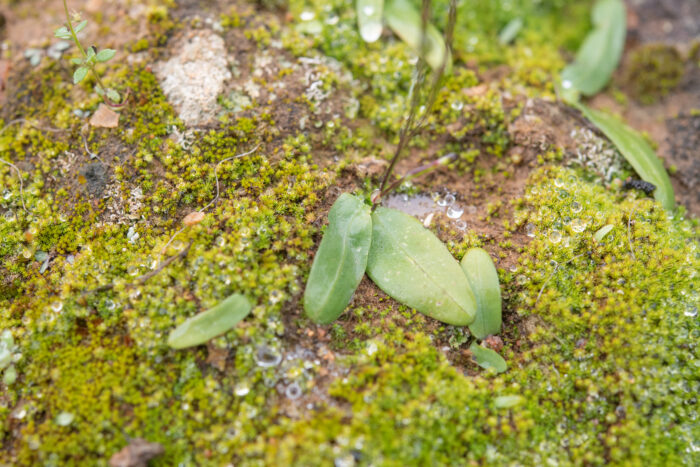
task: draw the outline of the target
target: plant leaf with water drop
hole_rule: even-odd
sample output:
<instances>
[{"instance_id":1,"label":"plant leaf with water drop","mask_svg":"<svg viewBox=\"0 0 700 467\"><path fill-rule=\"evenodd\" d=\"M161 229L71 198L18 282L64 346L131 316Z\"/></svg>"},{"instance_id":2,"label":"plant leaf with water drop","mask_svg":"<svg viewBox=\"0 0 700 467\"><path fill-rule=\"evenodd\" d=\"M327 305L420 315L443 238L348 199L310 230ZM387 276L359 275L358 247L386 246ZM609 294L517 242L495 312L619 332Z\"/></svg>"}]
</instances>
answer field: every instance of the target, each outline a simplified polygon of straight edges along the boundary
<instances>
[{"instance_id":1,"label":"plant leaf with water drop","mask_svg":"<svg viewBox=\"0 0 700 467\"><path fill-rule=\"evenodd\" d=\"M329 223L312 265L304 296L304 308L308 316L316 323L329 324L338 318L350 301L352 296L365 272L372 235L372 224L369 207L359 197L344 193L335 202L329 213Z\"/></svg>"},{"instance_id":2,"label":"plant leaf with water drop","mask_svg":"<svg viewBox=\"0 0 700 467\"><path fill-rule=\"evenodd\" d=\"M377 41L381 35L383 27L382 22L382 18L384 7L384 0L356 0L356 12L358 24L358 28L361 36L364 41L369 43Z\"/></svg>"},{"instance_id":3,"label":"plant leaf with water drop","mask_svg":"<svg viewBox=\"0 0 700 467\"><path fill-rule=\"evenodd\" d=\"M442 322L455 325L470 325L476 316L476 302L468 281L457 262L438 238L413 217L396 210L379 207L372 215L372 241L367 266L367 272L371 279L386 293L398 301Z\"/></svg>"},{"instance_id":4,"label":"plant leaf with water drop","mask_svg":"<svg viewBox=\"0 0 700 467\"><path fill-rule=\"evenodd\" d=\"M449 57L445 43L439 31L432 24L428 24L425 31L426 43L424 50L421 46L423 33L421 14L415 8L409 0L388 0L385 7L385 18L388 26L405 42L411 47L435 70L439 69L444 63L447 71L450 67L451 57Z\"/></svg>"},{"instance_id":5,"label":"plant leaf with water drop","mask_svg":"<svg viewBox=\"0 0 700 467\"><path fill-rule=\"evenodd\" d=\"M497 373L501 373L507 370L507 365L504 359L496 352L494 350L483 347L474 342L469 349L473 356L473 360L481 367L485 369L494 369Z\"/></svg>"},{"instance_id":6,"label":"plant leaf with water drop","mask_svg":"<svg viewBox=\"0 0 700 467\"><path fill-rule=\"evenodd\" d=\"M475 296L477 306L475 320L469 327L472 334L479 339L500 333L502 320L501 313L501 293L498 275L494 264L488 253L480 248L471 248L464 256L461 262L461 266Z\"/></svg>"},{"instance_id":7,"label":"plant leaf with water drop","mask_svg":"<svg viewBox=\"0 0 700 467\"><path fill-rule=\"evenodd\" d=\"M593 236L594 240L597 242L601 242L602 240L614 227L612 224L607 224L598 230Z\"/></svg>"},{"instance_id":8,"label":"plant leaf with water drop","mask_svg":"<svg viewBox=\"0 0 700 467\"><path fill-rule=\"evenodd\" d=\"M248 315L252 307L249 301L243 295L233 294L212 308L188 319L171 332L168 339L168 345L173 348L178 349L199 345L231 329L240 321Z\"/></svg>"},{"instance_id":9,"label":"plant leaf with water drop","mask_svg":"<svg viewBox=\"0 0 700 467\"><path fill-rule=\"evenodd\" d=\"M593 8L591 17L594 28L586 37L578 51L574 62L570 64L563 70L561 75L562 83L567 82L575 89L588 96L594 95L606 85L619 63L624 47L626 32L626 13L624 3L620 0L598 0Z\"/></svg>"},{"instance_id":10,"label":"plant leaf with water drop","mask_svg":"<svg viewBox=\"0 0 700 467\"><path fill-rule=\"evenodd\" d=\"M590 108L580 103L573 103L584 115L589 120L609 138L642 179L655 185L654 197L668 210L674 209L675 203L673 188L668 175L661 160L657 157L654 151L640 134L613 116Z\"/></svg>"}]
</instances>

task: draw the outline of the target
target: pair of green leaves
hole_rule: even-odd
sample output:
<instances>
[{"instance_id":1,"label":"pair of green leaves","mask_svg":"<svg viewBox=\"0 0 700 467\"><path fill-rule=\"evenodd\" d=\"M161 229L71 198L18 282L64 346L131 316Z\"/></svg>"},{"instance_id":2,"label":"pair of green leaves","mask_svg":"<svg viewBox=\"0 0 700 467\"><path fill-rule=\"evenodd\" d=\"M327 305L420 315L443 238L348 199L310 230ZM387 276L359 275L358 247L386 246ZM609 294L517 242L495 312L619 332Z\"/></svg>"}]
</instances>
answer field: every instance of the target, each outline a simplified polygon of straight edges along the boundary
<instances>
[{"instance_id":1,"label":"pair of green leaves","mask_svg":"<svg viewBox=\"0 0 700 467\"><path fill-rule=\"evenodd\" d=\"M579 110L610 139L642 179L657 186L654 196L666 209L671 210L675 207L674 193L667 173L661 161L646 141L634 130L610 115L589 108L579 101L579 94L590 96L595 94L605 87L619 63L623 51L626 34L626 12L623 0L597 0L592 12L593 31L589 33L578 51L575 61L564 69L561 76L562 94L564 99Z\"/></svg>"},{"instance_id":2,"label":"pair of green leaves","mask_svg":"<svg viewBox=\"0 0 700 467\"><path fill-rule=\"evenodd\" d=\"M348 304L365 272L379 288L398 301L442 322L455 325L469 325L472 332L478 339L500 332L501 322L500 288L495 268L488 254L482 250L474 250L465 255L461 266L452 256L442 242L413 217L396 210L380 207L373 212L362 200L345 192L335 202L329 214L329 224L313 263L304 296L304 307L308 316L317 323L328 324L337 319Z\"/></svg>"},{"instance_id":3,"label":"pair of green leaves","mask_svg":"<svg viewBox=\"0 0 700 467\"><path fill-rule=\"evenodd\" d=\"M376 41L381 35L383 26L382 19L384 19L393 32L420 55L434 70L439 69L445 63L447 68L449 68L450 59L447 48L441 34L433 24L427 24L424 32L421 15L409 0L386 0L386 6L384 0L356 0L356 10L359 32L364 41L370 43Z\"/></svg>"},{"instance_id":4,"label":"pair of green leaves","mask_svg":"<svg viewBox=\"0 0 700 467\"><path fill-rule=\"evenodd\" d=\"M74 84L78 84L85 78L92 66L93 66L97 63L106 62L115 56L116 51L112 49L104 49L96 53L94 47L89 47L86 52L86 56L83 58L72 58L71 63L80 66L74 71L73 80ZM118 94L116 99L118 101Z\"/></svg>"}]
</instances>

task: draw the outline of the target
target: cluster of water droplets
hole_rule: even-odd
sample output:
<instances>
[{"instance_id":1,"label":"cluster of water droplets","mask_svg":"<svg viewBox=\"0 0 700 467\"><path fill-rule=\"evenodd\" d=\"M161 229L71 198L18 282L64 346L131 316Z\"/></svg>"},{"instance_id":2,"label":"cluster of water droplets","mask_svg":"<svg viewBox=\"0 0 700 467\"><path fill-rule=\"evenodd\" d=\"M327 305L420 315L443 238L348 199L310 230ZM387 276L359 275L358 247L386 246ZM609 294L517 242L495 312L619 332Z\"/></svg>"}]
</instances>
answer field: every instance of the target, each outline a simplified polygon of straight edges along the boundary
<instances>
[{"instance_id":1,"label":"cluster of water droplets","mask_svg":"<svg viewBox=\"0 0 700 467\"><path fill-rule=\"evenodd\" d=\"M474 216L478 209L474 206L465 206L457 202L456 193L445 190L435 192L430 195L421 194L413 196L409 196L405 194L391 196L385 200L384 204L388 207L416 216L426 227L430 226L436 214L444 214L458 231L463 232L467 231L468 225L464 215Z\"/></svg>"},{"instance_id":2,"label":"cluster of water droplets","mask_svg":"<svg viewBox=\"0 0 700 467\"><path fill-rule=\"evenodd\" d=\"M586 128L572 130L570 135L576 145L575 153L569 161L570 164L582 166L601 176L606 183L609 183L619 174L624 163L624 159L611 144L595 135L592 131Z\"/></svg>"}]
</instances>

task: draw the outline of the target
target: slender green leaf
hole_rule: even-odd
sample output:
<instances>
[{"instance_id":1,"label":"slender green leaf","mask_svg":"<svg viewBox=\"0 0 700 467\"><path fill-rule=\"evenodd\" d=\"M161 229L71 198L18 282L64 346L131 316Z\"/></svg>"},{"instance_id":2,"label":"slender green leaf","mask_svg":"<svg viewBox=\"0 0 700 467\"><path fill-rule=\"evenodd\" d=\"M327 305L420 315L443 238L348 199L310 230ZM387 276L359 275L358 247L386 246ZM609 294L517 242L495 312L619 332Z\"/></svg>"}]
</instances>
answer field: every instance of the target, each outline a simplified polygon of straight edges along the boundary
<instances>
[{"instance_id":1,"label":"slender green leaf","mask_svg":"<svg viewBox=\"0 0 700 467\"><path fill-rule=\"evenodd\" d=\"M370 43L378 40L381 35L383 27L382 24L382 19L384 7L384 0L356 0L356 11L359 31L361 36L364 41Z\"/></svg>"},{"instance_id":2,"label":"slender green leaf","mask_svg":"<svg viewBox=\"0 0 700 467\"><path fill-rule=\"evenodd\" d=\"M593 237L596 242L599 242L615 227L611 224L607 224L601 228L595 233Z\"/></svg>"},{"instance_id":3,"label":"slender green leaf","mask_svg":"<svg viewBox=\"0 0 700 467\"><path fill-rule=\"evenodd\" d=\"M508 395L504 396L499 396L494 399L494 406L497 408L510 408L518 405L525 401L524 397L517 395Z\"/></svg>"},{"instance_id":4,"label":"slender green leaf","mask_svg":"<svg viewBox=\"0 0 700 467\"><path fill-rule=\"evenodd\" d=\"M105 62L109 60L115 56L116 52L115 50L111 49L105 49L100 51L100 52L96 54L96 60L99 62Z\"/></svg>"},{"instance_id":5,"label":"slender green leaf","mask_svg":"<svg viewBox=\"0 0 700 467\"><path fill-rule=\"evenodd\" d=\"M496 352L492 350L481 346L474 342L469 349L473 356L474 361L481 367L485 369L494 369L497 373L501 373L507 370L507 365L504 359Z\"/></svg>"},{"instance_id":6,"label":"slender green leaf","mask_svg":"<svg viewBox=\"0 0 700 467\"><path fill-rule=\"evenodd\" d=\"M396 300L440 321L455 325L468 325L473 322L476 314L476 302L468 281L457 262L438 238L413 217L396 210L379 207L372 215L372 240L367 267L367 272L371 279L385 292Z\"/></svg>"},{"instance_id":7,"label":"slender green leaf","mask_svg":"<svg viewBox=\"0 0 700 467\"><path fill-rule=\"evenodd\" d=\"M494 264L488 253L480 248L472 248L465 254L461 262L461 266L475 296L477 307L475 320L469 327L472 334L479 339L500 333L501 329L501 293L498 275Z\"/></svg>"},{"instance_id":8,"label":"slender green leaf","mask_svg":"<svg viewBox=\"0 0 700 467\"><path fill-rule=\"evenodd\" d=\"M425 32L426 38L425 50L421 46L423 36L421 15L409 0L388 0L385 7L385 18L388 26L405 42L411 47L434 69L440 68L444 61L446 69L450 69L451 59L448 55L447 49L441 34L432 24L428 24Z\"/></svg>"},{"instance_id":9,"label":"slender green leaf","mask_svg":"<svg viewBox=\"0 0 700 467\"><path fill-rule=\"evenodd\" d=\"M80 83L86 76L88 72L88 68L87 67L83 67L81 66L75 70L73 77L74 84Z\"/></svg>"},{"instance_id":10,"label":"slender green leaf","mask_svg":"<svg viewBox=\"0 0 700 467\"><path fill-rule=\"evenodd\" d=\"M594 95L606 85L619 63L624 47L626 32L626 13L624 4L622 0L598 0L592 9L592 20L594 28L586 37L577 54L575 61L566 67L561 74L563 87L567 89L573 87L588 96Z\"/></svg>"},{"instance_id":11,"label":"slender green leaf","mask_svg":"<svg viewBox=\"0 0 700 467\"><path fill-rule=\"evenodd\" d=\"M613 116L590 108L580 103L572 104L581 110L583 114L609 138L642 179L655 185L654 197L668 210L672 210L675 206L674 192L668 175L661 161L647 142L634 130Z\"/></svg>"},{"instance_id":12,"label":"slender green leaf","mask_svg":"<svg viewBox=\"0 0 700 467\"><path fill-rule=\"evenodd\" d=\"M314 259L304 295L304 307L308 316L317 323L327 324L337 319L350 301L365 272L372 234L372 224L369 207L358 197L344 193L335 202L329 213L329 224Z\"/></svg>"},{"instance_id":13,"label":"slender green leaf","mask_svg":"<svg viewBox=\"0 0 700 467\"><path fill-rule=\"evenodd\" d=\"M515 39L522 28L524 23L521 18L518 17L513 19L503 28L499 34L499 42L504 45L511 43Z\"/></svg>"},{"instance_id":14,"label":"slender green leaf","mask_svg":"<svg viewBox=\"0 0 700 467\"><path fill-rule=\"evenodd\" d=\"M82 20L78 25L74 26L74 30L76 34L82 31L86 26L88 22L87 20Z\"/></svg>"},{"instance_id":15,"label":"slender green leaf","mask_svg":"<svg viewBox=\"0 0 700 467\"><path fill-rule=\"evenodd\" d=\"M172 331L168 339L168 345L173 348L178 349L199 345L231 329L240 321L248 315L252 307L249 301L243 296L238 293L230 296L212 308L189 319Z\"/></svg>"}]
</instances>

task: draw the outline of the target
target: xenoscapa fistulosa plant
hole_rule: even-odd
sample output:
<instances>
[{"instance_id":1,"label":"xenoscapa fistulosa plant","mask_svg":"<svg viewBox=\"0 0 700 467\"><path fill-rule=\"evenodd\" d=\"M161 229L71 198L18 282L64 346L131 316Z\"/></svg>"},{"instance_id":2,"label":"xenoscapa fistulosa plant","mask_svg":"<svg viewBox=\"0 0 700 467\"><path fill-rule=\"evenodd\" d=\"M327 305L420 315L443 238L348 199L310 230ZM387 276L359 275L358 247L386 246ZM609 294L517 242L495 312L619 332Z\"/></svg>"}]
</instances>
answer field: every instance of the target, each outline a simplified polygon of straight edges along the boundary
<instances>
[{"instance_id":1,"label":"xenoscapa fistulosa plant","mask_svg":"<svg viewBox=\"0 0 700 467\"><path fill-rule=\"evenodd\" d=\"M386 293L401 303L437 320L457 326L469 326L472 335L480 340L501 331L501 301L500 286L495 267L488 253L481 249L471 249L459 264L440 240L414 217L396 210L379 206L380 200L405 181L448 162L455 156L450 154L412 172L390 184L391 175L406 146L422 127L433 106L445 70L450 66L452 37L456 18L456 0L451 0L444 40L445 47L439 66L429 62L430 51L435 49L435 40L430 38L428 23L431 2L424 0L421 13L402 17L406 31L418 31L418 59L408 115L400 133L399 142L379 188L371 196L371 206L358 197L348 193L341 194L330 210L329 223L313 262L304 296L305 313L315 322L325 325L334 321L343 313L365 273ZM475 359L480 366L500 372L506 369L506 363L497 353L474 342L471 349ZM429 65L434 70L427 96L421 96L421 89L426 79ZM421 97L425 97L426 105L422 116L418 118Z\"/></svg>"},{"instance_id":2,"label":"xenoscapa fistulosa plant","mask_svg":"<svg viewBox=\"0 0 700 467\"><path fill-rule=\"evenodd\" d=\"M112 107L119 107L124 106L125 98L123 103L120 94L112 88L106 87L103 83L100 75L96 68L96 64L106 62L110 60L116 55L116 51L112 49L103 49L99 51L94 46L84 47L80 41L77 34L87 26L88 20L82 20L79 13L70 14L66 0L63 0L64 11L66 18L66 24L58 28L54 33L55 37L66 40L72 41L78 48L81 56L70 59L71 63L78 66L75 70L73 76L73 83L77 84L81 82L85 79L89 72L91 72L96 82L95 90L97 94L101 96L106 104Z\"/></svg>"}]
</instances>

